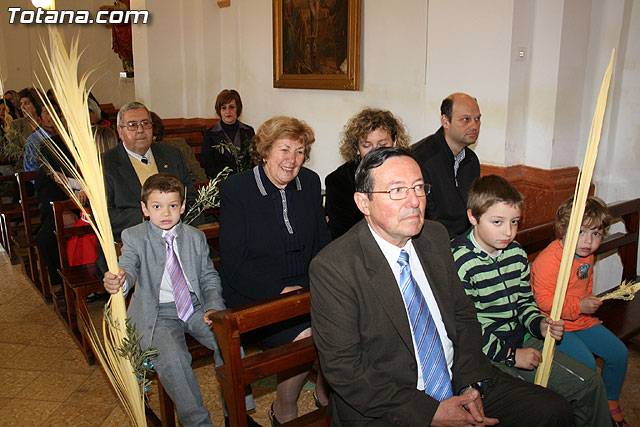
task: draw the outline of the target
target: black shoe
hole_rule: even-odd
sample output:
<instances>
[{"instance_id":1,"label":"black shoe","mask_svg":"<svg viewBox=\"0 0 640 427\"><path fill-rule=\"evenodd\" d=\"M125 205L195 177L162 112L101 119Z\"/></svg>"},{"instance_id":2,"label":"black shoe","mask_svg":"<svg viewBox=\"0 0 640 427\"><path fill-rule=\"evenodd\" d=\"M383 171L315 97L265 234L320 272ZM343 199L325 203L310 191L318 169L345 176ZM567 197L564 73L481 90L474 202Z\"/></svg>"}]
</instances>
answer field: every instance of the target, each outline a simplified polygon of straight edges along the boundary
<instances>
[{"instance_id":1,"label":"black shoe","mask_svg":"<svg viewBox=\"0 0 640 427\"><path fill-rule=\"evenodd\" d=\"M255 426L262 427L261 425L254 420L248 415L247 416L247 426ZM225 416L225 427L229 427L230 425L229 417L227 416Z\"/></svg>"},{"instance_id":2,"label":"black shoe","mask_svg":"<svg viewBox=\"0 0 640 427\"><path fill-rule=\"evenodd\" d=\"M275 414L273 406L273 402L268 413L268 417L271 423L271 426L274 427L281 425L281 424L278 420Z\"/></svg>"},{"instance_id":3,"label":"black shoe","mask_svg":"<svg viewBox=\"0 0 640 427\"><path fill-rule=\"evenodd\" d=\"M97 301L105 301L109 299L110 295L109 293L105 292L96 292L94 293L90 293L86 298L87 303L91 303Z\"/></svg>"}]
</instances>

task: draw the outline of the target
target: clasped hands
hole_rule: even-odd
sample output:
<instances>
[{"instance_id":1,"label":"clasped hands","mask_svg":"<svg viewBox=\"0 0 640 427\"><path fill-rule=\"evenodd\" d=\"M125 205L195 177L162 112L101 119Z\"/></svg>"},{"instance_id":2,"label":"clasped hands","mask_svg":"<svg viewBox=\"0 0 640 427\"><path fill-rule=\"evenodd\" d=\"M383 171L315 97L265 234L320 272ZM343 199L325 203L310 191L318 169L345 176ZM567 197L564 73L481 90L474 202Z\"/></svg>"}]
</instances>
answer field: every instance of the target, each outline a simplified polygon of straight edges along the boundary
<instances>
[{"instance_id":1,"label":"clasped hands","mask_svg":"<svg viewBox=\"0 0 640 427\"><path fill-rule=\"evenodd\" d=\"M479 391L473 388L469 388L463 392L460 396L453 396L441 402L431 422L432 426L489 426L496 425L499 421L498 419L486 417L484 413L482 399Z\"/></svg>"}]
</instances>

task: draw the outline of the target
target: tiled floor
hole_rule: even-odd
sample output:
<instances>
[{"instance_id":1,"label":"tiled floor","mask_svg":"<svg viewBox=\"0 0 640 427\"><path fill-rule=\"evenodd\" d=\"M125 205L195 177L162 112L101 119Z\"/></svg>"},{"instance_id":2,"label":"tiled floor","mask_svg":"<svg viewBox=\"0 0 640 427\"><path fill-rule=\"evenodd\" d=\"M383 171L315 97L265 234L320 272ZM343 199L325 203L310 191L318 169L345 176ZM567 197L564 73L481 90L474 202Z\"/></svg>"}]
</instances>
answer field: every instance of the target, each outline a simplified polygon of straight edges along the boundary
<instances>
[{"instance_id":1,"label":"tiled floor","mask_svg":"<svg viewBox=\"0 0 640 427\"><path fill-rule=\"evenodd\" d=\"M96 366L89 366L53 311L52 306L46 305L25 276L21 266L11 266L6 254L0 247L0 426L124 426L130 424L102 370ZM625 416L630 425L640 427L640 339L636 338L630 345L630 362L621 398ZM198 362L196 371L206 404L216 426L224 425L220 402L220 394L212 364ZM258 409L251 415L256 421L265 426L269 425L266 412L274 397L274 385L265 380L262 385L253 388ZM301 414L308 412L313 405L312 390L303 390L299 405ZM156 388L152 385L150 393L151 406L157 410L158 406ZM94 302L92 310L99 320L100 307Z\"/></svg>"},{"instance_id":2,"label":"tiled floor","mask_svg":"<svg viewBox=\"0 0 640 427\"><path fill-rule=\"evenodd\" d=\"M0 426L127 426L129 422L118 400L101 368L87 365L80 351L54 312L52 305L46 305L24 274L22 265L11 265L5 251L0 246ZM224 426L219 389L212 364L208 361L197 361L194 365L207 407L216 426ZM251 415L256 421L265 426L269 425L266 413L274 397L274 385L268 379L253 387L257 408ZM312 391L305 388L299 401L299 411L301 415L313 409ZM150 406L159 414L157 391L155 383L149 392ZM99 322L101 308L98 303L91 303L90 308L95 325Z\"/></svg>"}]
</instances>

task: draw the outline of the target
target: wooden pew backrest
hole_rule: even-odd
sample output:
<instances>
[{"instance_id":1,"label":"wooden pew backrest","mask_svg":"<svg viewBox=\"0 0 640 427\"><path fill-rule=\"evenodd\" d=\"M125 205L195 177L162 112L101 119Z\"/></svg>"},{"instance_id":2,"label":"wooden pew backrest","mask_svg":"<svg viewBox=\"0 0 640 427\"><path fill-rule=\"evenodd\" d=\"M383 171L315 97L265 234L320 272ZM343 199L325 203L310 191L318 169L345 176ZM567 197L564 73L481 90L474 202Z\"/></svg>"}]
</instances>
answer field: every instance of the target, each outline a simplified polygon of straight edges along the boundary
<instances>
[{"instance_id":1,"label":"wooden pew backrest","mask_svg":"<svg viewBox=\"0 0 640 427\"><path fill-rule=\"evenodd\" d=\"M312 337L307 338L243 358L241 358L240 341L241 334L266 326L309 313L310 309L309 289L303 289L298 291L276 296L241 306L214 313L212 317L215 331L225 364L216 369L218 379L221 384L229 412L231 426L246 426L245 386L262 378L308 364L318 359ZM325 414L326 408L322 408L299 418L294 424L301 425L326 425L328 419Z\"/></svg>"}]
</instances>

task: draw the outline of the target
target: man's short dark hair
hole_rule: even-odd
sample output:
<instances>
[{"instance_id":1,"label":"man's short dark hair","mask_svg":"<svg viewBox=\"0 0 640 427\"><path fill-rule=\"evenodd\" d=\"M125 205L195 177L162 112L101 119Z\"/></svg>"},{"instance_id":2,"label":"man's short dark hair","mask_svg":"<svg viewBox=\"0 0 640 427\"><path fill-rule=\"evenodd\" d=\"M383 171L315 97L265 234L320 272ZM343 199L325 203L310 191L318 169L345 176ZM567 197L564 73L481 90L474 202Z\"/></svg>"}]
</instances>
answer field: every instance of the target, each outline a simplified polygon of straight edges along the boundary
<instances>
[{"instance_id":1,"label":"man's short dark hair","mask_svg":"<svg viewBox=\"0 0 640 427\"><path fill-rule=\"evenodd\" d=\"M414 157L408 149L400 147L379 147L370 151L362 160L358 166L355 176L355 191L368 194L369 198L372 198L371 192L373 191L374 183L371 174L371 170L376 168L385 163L387 159L394 157L408 157L414 159Z\"/></svg>"},{"instance_id":2,"label":"man's short dark hair","mask_svg":"<svg viewBox=\"0 0 640 427\"><path fill-rule=\"evenodd\" d=\"M445 115L450 122L452 119L452 109L454 101L452 96L449 96L443 100L440 107L441 115Z\"/></svg>"},{"instance_id":3,"label":"man's short dark hair","mask_svg":"<svg viewBox=\"0 0 640 427\"><path fill-rule=\"evenodd\" d=\"M142 188L141 197L142 202L146 204L149 196L154 191L158 191L162 193L170 193L175 192L179 193L181 202L184 202L185 198L185 189L183 184L175 175L164 173L159 173L154 175L153 175L146 180Z\"/></svg>"}]
</instances>

